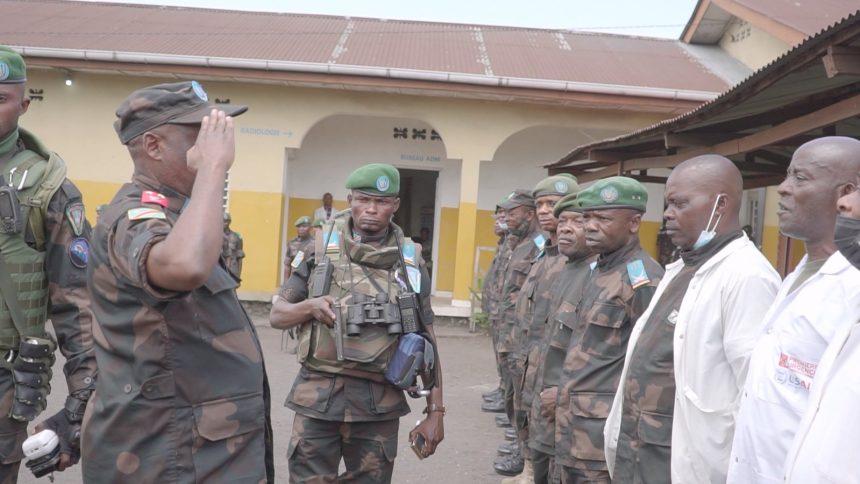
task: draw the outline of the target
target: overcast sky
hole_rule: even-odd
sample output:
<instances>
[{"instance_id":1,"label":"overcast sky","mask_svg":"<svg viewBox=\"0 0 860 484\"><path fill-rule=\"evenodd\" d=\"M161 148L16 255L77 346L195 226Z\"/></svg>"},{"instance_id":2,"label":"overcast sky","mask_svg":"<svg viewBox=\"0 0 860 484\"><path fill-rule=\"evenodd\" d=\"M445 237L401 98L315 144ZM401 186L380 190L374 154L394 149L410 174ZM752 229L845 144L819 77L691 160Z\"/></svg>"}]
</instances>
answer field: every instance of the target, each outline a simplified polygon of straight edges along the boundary
<instances>
[{"instance_id":1,"label":"overcast sky","mask_svg":"<svg viewBox=\"0 0 860 484\"><path fill-rule=\"evenodd\" d=\"M261 11L317 14L378 18L401 19L559 29L588 30L658 37L677 38L692 13L697 0L456 0L203 0L126 0L122 3L154 4Z\"/></svg>"}]
</instances>

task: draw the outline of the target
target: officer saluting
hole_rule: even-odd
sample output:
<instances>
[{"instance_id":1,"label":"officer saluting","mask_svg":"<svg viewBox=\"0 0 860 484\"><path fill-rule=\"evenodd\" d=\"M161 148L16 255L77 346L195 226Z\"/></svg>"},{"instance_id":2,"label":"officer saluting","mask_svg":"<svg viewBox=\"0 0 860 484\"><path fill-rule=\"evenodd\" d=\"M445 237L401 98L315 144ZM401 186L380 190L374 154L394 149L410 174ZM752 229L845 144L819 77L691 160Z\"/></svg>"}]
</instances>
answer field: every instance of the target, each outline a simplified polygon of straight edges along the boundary
<instances>
[{"instance_id":1,"label":"officer saluting","mask_svg":"<svg viewBox=\"0 0 860 484\"><path fill-rule=\"evenodd\" d=\"M293 272L272 309L269 321L278 330L299 326L298 356L302 366L285 404L296 412L288 455L291 482L304 482L309 479L331 482L338 480L353 482L390 482L397 449L399 418L410 412L402 390L392 384L385 373L395 352L414 335L408 334L411 317L421 315L419 330L435 345L429 296L429 278L420 256L421 250L390 221L399 206L399 173L394 166L371 163L356 170L347 179L349 210L337 214L317 237L315 254L305 259ZM417 452L423 457L431 455L444 436L441 370L437 362L430 376L435 376L436 384L427 398L426 418L410 434L411 441L424 444ZM345 461L346 474L337 476L340 459Z\"/></svg>"},{"instance_id":2,"label":"officer saluting","mask_svg":"<svg viewBox=\"0 0 860 484\"><path fill-rule=\"evenodd\" d=\"M274 482L269 393L261 348L254 327L235 294L238 280L229 273L222 257L224 180L235 153L233 116L245 112L246 106L212 105L200 84L194 81L151 86L137 90L121 103L114 126L134 163L134 174L100 215L93 237L92 262L88 276L99 331L95 331L96 353L102 370L83 434L83 482Z\"/></svg>"},{"instance_id":3,"label":"officer saluting","mask_svg":"<svg viewBox=\"0 0 860 484\"><path fill-rule=\"evenodd\" d=\"M66 177L66 166L56 153L51 152L32 134L18 126L18 118L27 111L30 100L25 94L26 68L22 57L8 48L0 46L0 185L0 303L0 463L0 483L16 482L22 454L22 442L27 438L27 423L44 410L57 343L45 331L45 319L51 319L60 349L67 359L64 369L69 392L64 409L37 427L54 429L60 440L61 458L56 469L61 470L78 461L80 424L85 407L93 388L97 371L92 346L92 317L85 275L88 262L90 227L85 219L81 193Z\"/></svg>"}]
</instances>

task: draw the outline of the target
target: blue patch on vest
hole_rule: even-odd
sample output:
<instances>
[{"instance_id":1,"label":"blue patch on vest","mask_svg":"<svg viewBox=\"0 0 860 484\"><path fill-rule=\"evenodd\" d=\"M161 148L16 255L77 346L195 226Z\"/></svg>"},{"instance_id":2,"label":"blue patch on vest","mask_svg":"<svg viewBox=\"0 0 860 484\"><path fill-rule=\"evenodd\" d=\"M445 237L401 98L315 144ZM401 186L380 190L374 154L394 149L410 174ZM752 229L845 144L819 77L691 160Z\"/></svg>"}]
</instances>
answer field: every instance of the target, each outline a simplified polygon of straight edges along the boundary
<instances>
[{"instance_id":1,"label":"blue patch on vest","mask_svg":"<svg viewBox=\"0 0 860 484\"><path fill-rule=\"evenodd\" d=\"M543 234L537 234L533 239L533 241L536 246L539 250L543 250L545 243L546 240Z\"/></svg>"},{"instance_id":2,"label":"blue patch on vest","mask_svg":"<svg viewBox=\"0 0 860 484\"><path fill-rule=\"evenodd\" d=\"M644 267L642 260L636 260L629 263L626 266L629 279L631 284L634 289L649 283L650 279Z\"/></svg>"},{"instance_id":3,"label":"blue patch on vest","mask_svg":"<svg viewBox=\"0 0 860 484\"><path fill-rule=\"evenodd\" d=\"M69 246L69 255L71 263L76 267L82 269L86 268L88 263L89 249L89 245L86 239L81 237L73 240Z\"/></svg>"}]
</instances>

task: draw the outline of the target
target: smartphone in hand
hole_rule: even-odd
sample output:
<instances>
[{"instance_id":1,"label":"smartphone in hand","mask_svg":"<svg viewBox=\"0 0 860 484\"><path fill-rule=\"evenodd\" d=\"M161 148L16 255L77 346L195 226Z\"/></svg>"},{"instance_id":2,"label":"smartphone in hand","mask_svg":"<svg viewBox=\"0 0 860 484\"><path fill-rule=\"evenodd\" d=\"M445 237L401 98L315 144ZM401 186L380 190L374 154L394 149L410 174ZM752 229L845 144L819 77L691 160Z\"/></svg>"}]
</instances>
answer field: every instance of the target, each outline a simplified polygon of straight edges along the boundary
<instances>
[{"instance_id":1,"label":"smartphone in hand","mask_svg":"<svg viewBox=\"0 0 860 484\"><path fill-rule=\"evenodd\" d=\"M425 439L423 435L419 433L416 437L411 444L411 448L416 455L422 461L425 457L423 454L423 450L425 443Z\"/></svg>"}]
</instances>

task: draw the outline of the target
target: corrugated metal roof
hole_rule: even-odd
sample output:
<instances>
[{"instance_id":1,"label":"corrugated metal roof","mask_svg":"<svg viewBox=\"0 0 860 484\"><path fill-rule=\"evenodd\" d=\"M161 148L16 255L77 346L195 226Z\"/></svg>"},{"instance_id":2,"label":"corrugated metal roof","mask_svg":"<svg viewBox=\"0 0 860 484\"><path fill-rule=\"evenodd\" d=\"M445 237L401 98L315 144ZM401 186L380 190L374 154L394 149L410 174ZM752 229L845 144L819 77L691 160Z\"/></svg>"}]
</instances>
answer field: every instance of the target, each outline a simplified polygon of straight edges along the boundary
<instances>
[{"instance_id":1,"label":"corrugated metal roof","mask_svg":"<svg viewBox=\"0 0 860 484\"><path fill-rule=\"evenodd\" d=\"M297 62L327 65L374 67L488 76L700 91L717 93L727 88L726 82L709 70L707 62L691 55L679 41L592 33L459 24L288 14L48 0L0 0L0 43L22 47L48 48Z\"/></svg>"},{"instance_id":2,"label":"corrugated metal roof","mask_svg":"<svg viewBox=\"0 0 860 484\"><path fill-rule=\"evenodd\" d=\"M734 2L761 13L782 24L810 36L819 32L823 29L836 23L856 11L860 5L859 0L734 0Z\"/></svg>"},{"instance_id":3,"label":"corrugated metal roof","mask_svg":"<svg viewBox=\"0 0 860 484\"><path fill-rule=\"evenodd\" d=\"M824 90L837 91L841 86L856 84L857 78L834 78L823 84L822 78L827 80L819 60L815 70L809 70L809 59L804 58L812 53L819 53L838 37L854 31L860 24L860 9L855 9L851 14L834 25L790 50L716 98L686 113L634 131L628 134L579 146L556 162L544 166L548 168L556 168L584 160L592 150L622 149L629 147L635 152L635 145L649 143L656 140L662 141L664 133L679 132L711 126L721 123L728 123L775 105L785 105ZM855 35L852 41L857 43L859 35Z\"/></svg>"}]
</instances>

